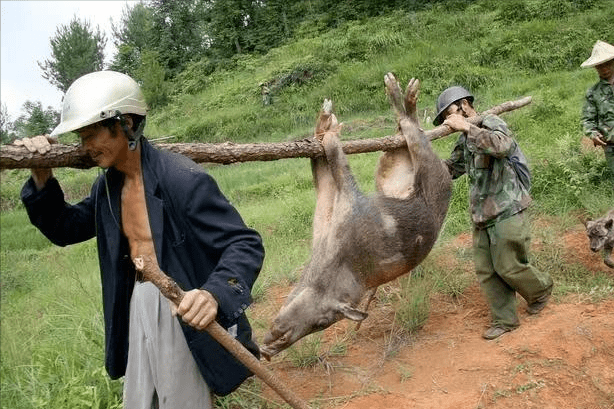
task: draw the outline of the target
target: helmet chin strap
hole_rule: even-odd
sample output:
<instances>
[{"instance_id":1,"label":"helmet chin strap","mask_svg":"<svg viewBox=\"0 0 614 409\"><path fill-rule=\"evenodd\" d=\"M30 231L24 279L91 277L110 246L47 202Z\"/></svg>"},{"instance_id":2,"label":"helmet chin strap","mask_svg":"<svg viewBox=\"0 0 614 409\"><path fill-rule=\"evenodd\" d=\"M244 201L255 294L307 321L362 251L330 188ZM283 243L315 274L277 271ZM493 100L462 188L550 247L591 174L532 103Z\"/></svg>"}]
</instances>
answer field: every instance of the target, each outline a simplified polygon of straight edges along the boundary
<instances>
[{"instance_id":1,"label":"helmet chin strap","mask_svg":"<svg viewBox=\"0 0 614 409\"><path fill-rule=\"evenodd\" d=\"M124 132L124 133L128 139L128 147L130 151L134 151L137 148L139 141L143 134L143 130L145 125L145 118L142 120L136 130L135 132L129 127L126 121L124 116L118 111L116 111L116 115Z\"/></svg>"}]
</instances>

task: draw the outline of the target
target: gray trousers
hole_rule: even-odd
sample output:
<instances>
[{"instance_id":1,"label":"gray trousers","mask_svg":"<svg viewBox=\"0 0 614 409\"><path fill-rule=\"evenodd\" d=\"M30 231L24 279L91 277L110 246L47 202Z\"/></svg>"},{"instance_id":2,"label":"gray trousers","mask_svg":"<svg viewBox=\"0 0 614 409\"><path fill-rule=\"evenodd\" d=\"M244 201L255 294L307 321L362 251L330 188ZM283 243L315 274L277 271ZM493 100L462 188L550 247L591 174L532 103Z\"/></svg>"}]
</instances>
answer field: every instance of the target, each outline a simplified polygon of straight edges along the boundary
<instances>
[{"instance_id":1,"label":"gray trousers","mask_svg":"<svg viewBox=\"0 0 614 409\"><path fill-rule=\"evenodd\" d=\"M191 354L177 318L172 315L168 302L153 284L136 282L130 307L129 349L127 369L124 381L124 409L131 409L212 409L211 393Z\"/></svg>"}]
</instances>

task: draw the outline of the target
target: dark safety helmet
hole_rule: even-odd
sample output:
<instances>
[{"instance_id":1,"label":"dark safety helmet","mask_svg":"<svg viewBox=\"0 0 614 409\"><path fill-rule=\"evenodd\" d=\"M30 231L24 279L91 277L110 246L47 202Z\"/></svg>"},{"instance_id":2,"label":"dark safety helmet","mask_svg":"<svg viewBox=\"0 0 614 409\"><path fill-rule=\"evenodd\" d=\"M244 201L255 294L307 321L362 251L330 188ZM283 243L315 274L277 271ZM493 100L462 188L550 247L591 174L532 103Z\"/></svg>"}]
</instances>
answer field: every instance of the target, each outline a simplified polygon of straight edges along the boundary
<instances>
[{"instance_id":1,"label":"dark safety helmet","mask_svg":"<svg viewBox=\"0 0 614 409\"><path fill-rule=\"evenodd\" d=\"M440 125L443 121L441 115L449 106L458 101L462 99L467 99L471 103L473 103L474 97L468 90L460 86L453 86L444 90L439 96L437 100L436 107L437 114L433 122L434 125L436 126Z\"/></svg>"}]
</instances>

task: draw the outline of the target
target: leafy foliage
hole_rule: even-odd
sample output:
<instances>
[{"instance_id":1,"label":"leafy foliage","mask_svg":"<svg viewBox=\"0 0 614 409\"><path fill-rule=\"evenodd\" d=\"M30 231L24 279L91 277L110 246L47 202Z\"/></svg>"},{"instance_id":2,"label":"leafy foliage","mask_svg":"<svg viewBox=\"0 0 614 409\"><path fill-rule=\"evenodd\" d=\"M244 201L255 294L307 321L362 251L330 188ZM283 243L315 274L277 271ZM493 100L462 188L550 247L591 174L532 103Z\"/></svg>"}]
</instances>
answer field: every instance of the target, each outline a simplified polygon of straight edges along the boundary
<instances>
[{"instance_id":1,"label":"leafy foliage","mask_svg":"<svg viewBox=\"0 0 614 409\"><path fill-rule=\"evenodd\" d=\"M105 37L98 27L95 31L91 27L89 21L82 21L75 16L69 24L58 27L54 36L50 41L52 51L51 58L38 63L43 72L43 78L47 79L51 84L57 87L60 91L65 92L74 80L87 73L102 70L104 61L104 49L106 42Z\"/></svg>"},{"instance_id":2,"label":"leafy foliage","mask_svg":"<svg viewBox=\"0 0 614 409\"><path fill-rule=\"evenodd\" d=\"M575 135L567 134L554 142L553 150L557 153L534 170L534 181L531 194L543 209L553 209L556 213L574 208L591 208L591 201L594 195L601 196L605 198L610 197L614 202L614 192L607 192L613 188L606 182L614 178L607 166L602 152L595 150L584 151Z\"/></svg>"},{"instance_id":3,"label":"leafy foliage","mask_svg":"<svg viewBox=\"0 0 614 409\"><path fill-rule=\"evenodd\" d=\"M143 79L137 77L137 71L142 61L142 56L145 51L155 49L153 33L153 12L151 8L147 7L142 3L138 3L132 7L126 5L122 12L122 16L119 23L112 23L113 41L118 50L114 56L110 68L113 70L125 73L137 79Z\"/></svg>"},{"instance_id":4,"label":"leafy foliage","mask_svg":"<svg viewBox=\"0 0 614 409\"><path fill-rule=\"evenodd\" d=\"M11 123L10 119L10 115L8 114L8 110L6 104L2 103L0 110L0 144L9 143L16 137L12 131L13 127L12 121Z\"/></svg>"},{"instance_id":5,"label":"leafy foliage","mask_svg":"<svg viewBox=\"0 0 614 409\"><path fill-rule=\"evenodd\" d=\"M42 104L39 100L35 102L27 101L23 105L21 110L26 112L19 116L15 121L13 125L15 132L15 137L18 138L28 137L50 133L60 121L60 113L49 106L44 110Z\"/></svg>"}]
</instances>

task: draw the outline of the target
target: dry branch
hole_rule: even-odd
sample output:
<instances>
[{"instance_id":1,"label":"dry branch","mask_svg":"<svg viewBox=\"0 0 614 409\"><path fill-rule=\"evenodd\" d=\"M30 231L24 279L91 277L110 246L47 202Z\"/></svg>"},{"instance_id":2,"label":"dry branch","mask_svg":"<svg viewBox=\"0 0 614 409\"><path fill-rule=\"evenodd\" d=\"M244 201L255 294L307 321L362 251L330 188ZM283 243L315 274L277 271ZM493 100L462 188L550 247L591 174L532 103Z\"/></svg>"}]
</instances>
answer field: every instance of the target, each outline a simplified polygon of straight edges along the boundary
<instances>
[{"instance_id":1,"label":"dry branch","mask_svg":"<svg viewBox=\"0 0 614 409\"><path fill-rule=\"evenodd\" d=\"M233 337L221 326L215 320L207 326L206 330L213 338L230 352L253 373L257 376L276 392L294 409L309 409L306 403L298 397L261 364L259 360L252 355L242 344ZM177 285L175 281L159 269L156 263L152 261L149 257L142 256L135 258L134 263L137 271L141 273L143 280L152 282L160 291L162 295L178 306L185 295L184 291Z\"/></svg>"},{"instance_id":2,"label":"dry branch","mask_svg":"<svg viewBox=\"0 0 614 409\"><path fill-rule=\"evenodd\" d=\"M308 157L312 158L325 155L321 145L309 138L291 142L269 143L239 144L228 142L216 144L202 143L194 143L156 144L158 148L183 154L198 163L212 163L229 164L238 162L259 161L268 161L291 158ZM0 154L0 169L69 167L84 169L97 166L78 145L67 145L53 144L50 151L44 155L29 153L25 147L12 145L3 145ZM355 140L344 142L343 149L346 154L353 154L380 151L387 151L404 146L406 142L402 136L397 134L376 139ZM482 115L491 114L499 114L520 108L532 102L530 96L518 100L505 102L484 112L480 116L473 118L471 122L480 124ZM453 133L451 129L443 124L433 129L424 132L432 141Z\"/></svg>"}]
</instances>

